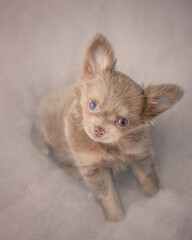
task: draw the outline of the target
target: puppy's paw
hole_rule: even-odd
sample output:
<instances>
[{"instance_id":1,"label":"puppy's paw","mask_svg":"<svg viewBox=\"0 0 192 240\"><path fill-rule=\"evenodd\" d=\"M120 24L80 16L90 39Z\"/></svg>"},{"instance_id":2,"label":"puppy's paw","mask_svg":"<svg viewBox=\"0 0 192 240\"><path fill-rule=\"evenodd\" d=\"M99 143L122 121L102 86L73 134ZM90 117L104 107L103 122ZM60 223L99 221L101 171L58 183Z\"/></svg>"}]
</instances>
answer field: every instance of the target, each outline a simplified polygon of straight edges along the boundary
<instances>
[{"instance_id":1,"label":"puppy's paw","mask_svg":"<svg viewBox=\"0 0 192 240\"><path fill-rule=\"evenodd\" d=\"M160 188L157 177L155 176L157 175L152 175L148 177L147 177L143 183L142 184L142 189L145 194L150 197L155 196L153 195L157 194L160 189Z\"/></svg>"},{"instance_id":2,"label":"puppy's paw","mask_svg":"<svg viewBox=\"0 0 192 240\"><path fill-rule=\"evenodd\" d=\"M151 184L148 184L145 186L143 188L144 193L148 196L151 197L158 193L159 189L160 189L159 185L154 185L150 183Z\"/></svg>"},{"instance_id":3,"label":"puppy's paw","mask_svg":"<svg viewBox=\"0 0 192 240\"><path fill-rule=\"evenodd\" d=\"M123 212L121 211L117 211L119 212L113 212L108 214L108 216L107 216L109 221L114 222L123 220L124 216Z\"/></svg>"},{"instance_id":4,"label":"puppy's paw","mask_svg":"<svg viewBox=\"0 0 192 240\"><path fill-rule=\"evenodd\" d=\"M115 221L119 221L123 219L124 217L123 211L120 204L118 200L114 201L116 200L112 199L114 200L110 199L106 199L102 202L103 204L104 210L107 216L108 220L113 222Z\"/></svg>"},{"instance_id":5,"label":"puppy's paw","mask_svg":"<svg viewBox=\"0 0 192 240\"><path fill-rule=\"evenodd\" d=\"M34 143L39 151L43 153L45 155L49 155L51 151L48 145L45 141L44 139L38 130L35 126L36 125L33 125L31 131L31 138Z\"/></svg>"},{"instance_id":6,"label":"puppy's paw","mask_svg":"<svg viewBox=\"0 0 192 240\"><path fill-rule=\"evenodd\" d=\"M51 152L49 147L45 145L43 146L42 146L40 150L41 150L41 151L44 155L48 156L50 153Z\"/></svg>"}]
</instances>

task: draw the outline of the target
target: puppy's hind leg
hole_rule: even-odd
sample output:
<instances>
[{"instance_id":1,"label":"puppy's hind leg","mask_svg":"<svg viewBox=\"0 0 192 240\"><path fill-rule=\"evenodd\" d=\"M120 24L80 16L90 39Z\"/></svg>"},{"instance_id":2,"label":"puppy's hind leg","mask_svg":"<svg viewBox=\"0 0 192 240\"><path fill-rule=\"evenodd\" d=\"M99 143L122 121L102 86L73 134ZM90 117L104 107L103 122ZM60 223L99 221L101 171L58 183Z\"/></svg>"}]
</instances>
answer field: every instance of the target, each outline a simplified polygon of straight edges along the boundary
<instances>
[{"instance_id":1,"label":"puppy's hind leg","mask_svg":"<svg viewBox=\"0 0 192 240\"><path fill-rule=\"evenodd\" d=\"M39 148L37 149L43 153L43 154L48 155L49 155L51 151L50 152L50 148L37 128L35 125L36 124L33 124L31 132L31 136L32 140L37 148Z\"/></svg>"},{"instance_id":2,"label":"puppy's hind leg","mask_svg":"<svg viewBox=\"0 0 192 240\"><path fill-rule=\"evenodd\" d=\"M65 165L64 163L63 167L66 172L75 179L80 180L82 179L82 177L79 172L77 168L75 166L69 165Z\"/></svg>"}]
</instances>

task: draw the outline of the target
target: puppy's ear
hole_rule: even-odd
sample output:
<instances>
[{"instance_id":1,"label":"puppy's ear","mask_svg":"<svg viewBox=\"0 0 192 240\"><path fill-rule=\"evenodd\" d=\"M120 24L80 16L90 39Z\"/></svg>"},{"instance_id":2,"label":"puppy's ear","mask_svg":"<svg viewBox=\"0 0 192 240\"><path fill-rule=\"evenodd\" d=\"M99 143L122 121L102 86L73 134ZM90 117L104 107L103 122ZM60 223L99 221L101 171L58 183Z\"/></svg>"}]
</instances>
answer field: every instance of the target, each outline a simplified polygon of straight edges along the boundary
<instances>
[{"instance_id":1,"label":"puppy's ear","mask_svg":"<svg viewBox=\"0 0 192 240\"><path fill-rule=\"evenodd\" d=\"M176 85L170 84L162 84L164 85L154 86L150 86L148 87L144 90L146 98L145 107L143 113L143 118L146 122L146 120L150 121L151 120L155 117L168 109L173 106L176 102L180 100L184 93L184 90L180 87Z\"/></svg>"},{"instance_id":2,"label":"puppy's ear","mask_svg":"<svg viewBox=\"0 0 192 240\"><path fill-rule=\"evenodd\" d=\"M114 57L114 53L110 43L108 41L103 35L98 33L93 38L87 50L83 66L83 73L86 74L91 74L93 75L97 73L100 73L107 70L112 70L116 67L115 66L116 61Z\"/></svg>"}]
</instances>

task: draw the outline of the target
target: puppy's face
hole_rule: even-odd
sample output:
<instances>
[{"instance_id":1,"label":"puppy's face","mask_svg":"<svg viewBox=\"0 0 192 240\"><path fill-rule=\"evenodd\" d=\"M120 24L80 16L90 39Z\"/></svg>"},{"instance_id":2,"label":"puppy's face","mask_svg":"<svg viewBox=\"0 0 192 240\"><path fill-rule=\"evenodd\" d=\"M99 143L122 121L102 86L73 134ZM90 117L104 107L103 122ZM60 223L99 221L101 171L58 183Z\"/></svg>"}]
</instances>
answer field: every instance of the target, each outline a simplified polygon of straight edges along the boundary
<instances>
[{"instance_id":1,"label":"puppy's face","mask_svg":"<svg viewBox=\"0 0 192 240\"><path fill-rule=\"evenodd\" d=\"M137 127L141 124L140 119L143 107L144 95L143 89L141 88L135 83L126 76L120 73L116 72L111 72L109 71L102 74L97 75L91 80L89 80L84 83L82 88L81 103L83 115L83 122L84 128L89 137L95 141L106 143L116 142L125 134L131 131Z\"/></svg>"},{"instance_id":2,"label":"puppy's face","mask_svg":"<svg viewBox=\"0 0 192 240\"><path fill-rule=\"evenodd\" d=\"M127 76L119 72L115 71L115 62L113 51L109 42L100 34L95 36L88 48L84 63L83 70L80 80L81 95L80 99L82 111L84 129L87 134L92 140L103 143L115 143L122 137L139 127L144 126L156 116L170 107L183 96L183 91L179 86L168 84L144 89L134 82Z\"/></svg>"}]
</instances>

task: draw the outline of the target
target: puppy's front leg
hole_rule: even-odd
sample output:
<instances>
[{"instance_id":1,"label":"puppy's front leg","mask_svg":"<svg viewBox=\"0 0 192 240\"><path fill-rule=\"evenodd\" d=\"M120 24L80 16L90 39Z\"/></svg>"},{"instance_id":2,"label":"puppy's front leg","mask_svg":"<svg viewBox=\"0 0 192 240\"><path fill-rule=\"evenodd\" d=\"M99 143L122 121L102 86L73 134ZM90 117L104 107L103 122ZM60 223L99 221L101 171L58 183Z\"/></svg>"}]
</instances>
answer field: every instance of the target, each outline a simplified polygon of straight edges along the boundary
<instances>
[{"instance_id":1,"label":"puppy's front leg","mask_svg":"<svg viewBox=\"0 0 192 240\"><path fill-rule=\"evenodd\" d=\"M81 169L81 173L85 181L89 188L93 191L96 196L100 201L109 220L112 221L118 221L123 219L123 212L121 207L120 202L115 189L114 186L110 170L105 168L97 168L87 167Z\"/></svg>"},{"instance_id":2,"label":"puppy's front leg","mask_svg":"<svg viewBox=\"0 0 192 240\"><path fill-rule=\"evenodd\" d=\"M154 167L152 158L150 154L149 155L141 157L142 156L135 156L132 158L130 163L131 165L132 170L138 181L143 191L146 195L151 196L155 195L158 191L159 189L159 185L158 180Z\"/></svg>"}]
</instances>

